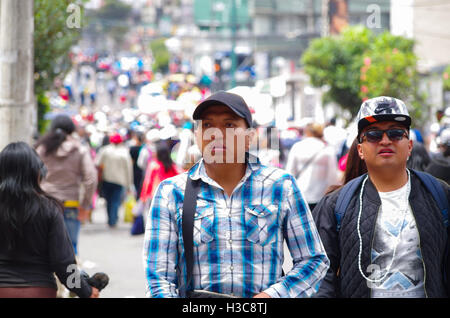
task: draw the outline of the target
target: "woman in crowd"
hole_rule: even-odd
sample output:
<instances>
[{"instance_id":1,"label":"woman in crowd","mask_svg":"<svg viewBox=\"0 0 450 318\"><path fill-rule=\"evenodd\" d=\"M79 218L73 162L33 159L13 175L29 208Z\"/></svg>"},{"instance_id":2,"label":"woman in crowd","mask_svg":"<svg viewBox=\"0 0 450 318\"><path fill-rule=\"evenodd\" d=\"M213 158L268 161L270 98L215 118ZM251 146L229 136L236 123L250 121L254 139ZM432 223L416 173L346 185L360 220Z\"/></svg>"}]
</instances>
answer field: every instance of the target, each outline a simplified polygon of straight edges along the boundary
<instances>
[{"instance_id":1,"label":"woman in crowd","mask_svg":"<svg viewBox=\"0 0 450 318\"><path fill-rule=\"evenodd\" d=\"M81 222L88 217L97 184L97 172L88 148L82 145L81 143L73 134L76 128L71 118L65 115L58 115L52 122L50 131L39 140L36 146L36 150L43 161L48 170L47 178L42 182L42 189L60 201L64 207L64 220L76 254L78 254L77 245ZM80 200L80 193L81 187L83 187L82 196Z\"/></svg>"},{"instance_id":2,"label":"woman in crowd","mask_svg":"<svg viewBox=\"0 0 450 318\"><path fill-rule=\"evenodd\" d=\"M147 167L144 180L140 197L140 200L148 207L154 193L160 182L166 179L174 176L179 173L174 163L171 158L171 153L170 148L164 141L160 141L156 147L156 158L149 162L148 167Z\"/></svg>"},{"instance_id":3,"label":"woman in crowd","mask_svg":"<svg viewBox=\"0 0 450 318\"><path fill-rule=\"evenodd\" d=\"M17 298L28 297L32 298L51 297L56 297L57 287L54 275L71 291L84 298L90 297L95 299L99 294L98 289L90 286L85 278L79 274L71 241L64 224L63 208L58 200L45 193L40 186L40 182L46 175L45 167L36 152L24 142L10 143L0 154L0 298L9 297Z\"/></svg>"}]
</instances>

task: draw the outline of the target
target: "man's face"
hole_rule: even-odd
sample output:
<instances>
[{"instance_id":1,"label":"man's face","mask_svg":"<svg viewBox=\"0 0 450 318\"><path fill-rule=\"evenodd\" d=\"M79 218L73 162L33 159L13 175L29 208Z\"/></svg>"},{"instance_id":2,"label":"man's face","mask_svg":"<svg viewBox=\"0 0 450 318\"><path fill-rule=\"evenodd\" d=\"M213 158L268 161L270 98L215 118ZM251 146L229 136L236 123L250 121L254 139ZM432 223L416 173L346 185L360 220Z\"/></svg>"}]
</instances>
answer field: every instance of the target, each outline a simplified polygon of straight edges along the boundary
<instances>
[{"instance_id":1,"label":"man's face","mask_svg":"<svg viewBox=\"0 0 450 318\"><path fill-rule=\"evenodd\" d=\"M362 141L357 147L360 158L365 161L368 169L372 168L395 167L400 167L405 166L412 149L413 141L408 139L408 130L403 126L395 122L386 121L386 122L375 123L364 128L360 135ZM404 131L404 134L398 134L397 131L392 131L391 138L388 137L388 133L384 132L380 141L373 137L379 135L379 130L395 130L399 129Z\"/></svg>"},{"instance_id":2,"label":"man's face","mask_svg":"<svg viewBox=\"0 0 450 318\"><path fill-rule=\"evenodd\" d=\"M196 141L202 153L203 158L206 163L245 163L245 152L248 151L250 144L254 135L253 131L247 129L247 124L245 120L232 111L229 107L222 105L214 105L207 108L201 115L201 119L196 130Z\"/></svg>"}]
</instances>

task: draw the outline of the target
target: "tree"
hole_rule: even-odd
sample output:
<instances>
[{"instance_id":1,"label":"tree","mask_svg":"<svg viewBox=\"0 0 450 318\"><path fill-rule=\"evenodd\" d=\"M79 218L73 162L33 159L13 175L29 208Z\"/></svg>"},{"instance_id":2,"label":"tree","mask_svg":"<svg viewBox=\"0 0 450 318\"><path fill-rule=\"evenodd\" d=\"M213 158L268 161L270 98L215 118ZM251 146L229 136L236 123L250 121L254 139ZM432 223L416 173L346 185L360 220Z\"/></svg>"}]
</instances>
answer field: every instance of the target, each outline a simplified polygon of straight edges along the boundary
<instances>
[{"instance_id":1,"label":"tree","mask_svg":"<svg viewBox=\"0 0 450 318\"><path fill-rule=\"evenodd\" d=\"M420 126L424 123L425 116L423 112L425 99L418 91L418 85L419 77L416 69L417 59L413 51L415 41L385 32L377 35L370 30L361 26L347 28L338 37L326 37L314 40L304 54L301 61L305 66L305 72L310 76L312 84L317 87L328 85L329 89L325 96L328 100L332 100L344 108L350 110L352 114L356 115L363 100L378 96L390 96L402 99L412 106L410 112L415 119L415 125Z\"/></svg>"},{"instance_id":2,"label":"tree","mask_svg":"<svg viewBox=\"0 0 450 318\"><path fill-rule=\"evenodd\" d=\"M76 4L80 9L80 19L82 16L84 0L75 2L71 0L48 1L44 0L35 0L34 5L34 17L35 21L34 40L34 64L35 92L38 104L38 126L40 133L45 130L44 114L48 112L50 107L48 101L44 94L53 87L54 81L56 77L63 78L70 69L71 65L69 55L70 48L78 41L81 35L81 28L68 26L68 20L71 14L68 9L71 4Z\"/></svg>"},{"instance_id":3,"label":"tree","mask_svg":"<svg viewBox=\"0 0 450 318\"><path fill-rule=\"evenodd\" d=\"M81 35L81 28L71 28L67 26L67 20L70 14L67 9L74 0L60 0L55 2L51 2L44 0L35 0L34 8L35 28L34 36L35 68L35 92L40 93L49 90L52 86L56 77L64 75L71 67L69 55L70 48L78 41ZM86 1L79 2L80 8L82 8L82 3Z\"/></svg>"},{"instance_id":4,"label":"tree","mask_svg":"<svg viewBox=\"0 0 450 318\"><path fill-rule=\"evenodd\" d=\"M105 37L105 35L111 37L114 41L115 46L114 51L118 50L124 40L130 28L130 24L126 21L132 16L132 7L129 5L118 0L106 0L103 6L98 10L88 12L88 14L90 21L88 28L88 33L95 34L99 40Z\"/></svg>"},{"instance_id":5,"label":"tree","mask_svg":"<svg viewBox=\"0 0 450 318\"><path fill-rule=\"evenodd\" d=\"M359 97L360 83L360 70L363 65L363 54L369 46L374 36L370 30L360 27L349 28L338 37L326 37L314 40L303 55L302 60L306 72L310 77L312 85L319 87L327 85L329 89L325 96L326 100L332 100L344 108L348 109L353 113L357 112L361 103L361 98Z\"/></svg>"},{"instance_id":6,"label":"tree","mask_svg":"<svg viewBox=\"0 0 450 318\"><path fill-rule=\"evenodd\" d=\"M445 91L450 91L450 65L448 65L444 71L443 74L443 87Z\"/></svg>"},{"instance_id":7,"label":"tree","mask_svg":"<svg viewBox=\"0 0 450 318\"><path fill-rule=\"evenodd\" d=\"M170 58L170 54L165 44L166 39L165 38L162 38L154 40L150 43L150 46L154 60L153 66L152 67L154 71L167 72Z\"/></svg>"}]
</instances>

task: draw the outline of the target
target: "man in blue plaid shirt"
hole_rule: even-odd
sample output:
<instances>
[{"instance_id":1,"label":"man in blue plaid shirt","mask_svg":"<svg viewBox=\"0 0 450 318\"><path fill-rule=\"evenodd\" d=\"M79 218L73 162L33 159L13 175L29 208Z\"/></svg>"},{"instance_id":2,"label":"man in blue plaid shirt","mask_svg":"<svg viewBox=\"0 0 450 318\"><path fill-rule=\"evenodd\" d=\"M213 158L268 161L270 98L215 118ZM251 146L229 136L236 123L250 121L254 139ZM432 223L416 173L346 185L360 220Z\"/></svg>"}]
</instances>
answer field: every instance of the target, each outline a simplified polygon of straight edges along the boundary
<instances>
[{"instance_id":1,"label":"man in blue plaid shirt","mask_svg":"<svg viewBox=\"0 0 450 318\"><path fill-rule=\"evenodd\" d=\"M155 194L148 214L144 246L144 263L146 278L146 296L151 297L180 297L179 289L186 281L186 271L182 233L182 212L185 186L187 178L201 181L194 218L194 240L193 288L247 298L290 297L311 297L318 289L330 265L309 209L292 175L278 168L263 166L256 157L247 154L253 137L251 113L245 101L238 95L222 91L212 95L197 106L192 118L197 121L196 138L203 158L187 172L161 182ZM293 260L293 268L283 276L282 266L284 258L283 243L285 239Z\"/></svg>"}]
</instances>

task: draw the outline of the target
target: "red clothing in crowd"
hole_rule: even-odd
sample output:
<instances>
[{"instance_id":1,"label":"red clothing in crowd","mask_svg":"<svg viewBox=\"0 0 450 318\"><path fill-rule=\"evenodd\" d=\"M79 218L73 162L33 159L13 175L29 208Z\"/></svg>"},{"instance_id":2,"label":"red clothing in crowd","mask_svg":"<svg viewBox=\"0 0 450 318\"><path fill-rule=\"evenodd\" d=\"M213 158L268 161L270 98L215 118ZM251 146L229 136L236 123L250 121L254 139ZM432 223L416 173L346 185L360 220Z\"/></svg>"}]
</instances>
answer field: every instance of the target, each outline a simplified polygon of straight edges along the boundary
<instances>
[{"instance_id":1,"label":"red clothing in crowd","mask_svg":"<svg viewBox=\"0 0 450 318\"><path fill-rule=\"evenodd\" d=\"M140 200L145 203L147 200L152 198L155 191L161 181L179 174L177 170L175 164L166 172L164 167L162 163L158 161L154 160L149 163L146 171L144 179L140 196Z\"/></svg>"}]
</instances>

